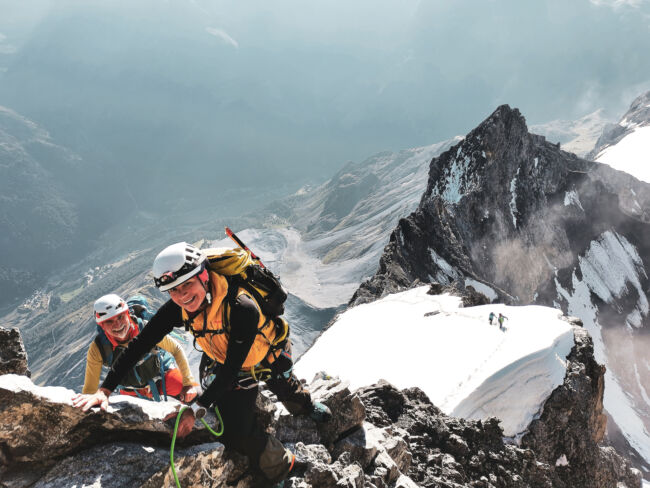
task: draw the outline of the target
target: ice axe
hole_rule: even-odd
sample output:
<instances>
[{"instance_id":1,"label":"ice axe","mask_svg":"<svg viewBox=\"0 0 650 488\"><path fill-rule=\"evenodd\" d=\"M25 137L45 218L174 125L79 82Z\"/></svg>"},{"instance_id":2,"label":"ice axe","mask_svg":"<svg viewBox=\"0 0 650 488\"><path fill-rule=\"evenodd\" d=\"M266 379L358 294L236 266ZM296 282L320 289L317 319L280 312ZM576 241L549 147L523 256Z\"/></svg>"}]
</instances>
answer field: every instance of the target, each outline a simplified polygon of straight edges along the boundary
<instances>
[{"instance_id":1,"label":"ice axe","mask_svg":"<svg viewBox=\"0 0 650 488\"><path fill-rule=\"evenodd\" d=\"M257 261L261 268L266 268L264 264L261 262L260 258L255 255L236 235L230 228L226 226L225 231L226 235L232 239L239 247L246 251L250 252L251 258Z\"/></svg>"}]
</instances>

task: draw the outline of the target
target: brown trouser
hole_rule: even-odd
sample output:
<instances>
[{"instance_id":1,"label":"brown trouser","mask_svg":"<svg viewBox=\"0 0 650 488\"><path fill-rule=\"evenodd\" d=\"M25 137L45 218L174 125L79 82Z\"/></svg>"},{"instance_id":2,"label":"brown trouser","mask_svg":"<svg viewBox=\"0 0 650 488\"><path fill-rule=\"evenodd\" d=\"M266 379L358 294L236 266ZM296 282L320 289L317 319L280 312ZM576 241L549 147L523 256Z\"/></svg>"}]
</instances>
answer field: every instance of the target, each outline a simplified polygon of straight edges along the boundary
<instances>
[{"instance_id":1,"label":"brown trouser","mask_svg":"<svg viewBox=\"0 0 650 488\"><path fill-rule=\"evenodd\" d=\"M274 437L264 432L256 421L255 404L259 388L255 386L248 389L236 388L225 393L216 402L222 417L224 429L223 436L219 439L227 448L231 448L249 457L252 466L259 468L267 479L274 481L278 481L286 477L292 465L293 455ZM288 340L285 349L271 365L272 377L266 381L269 388L292 414L306 414L312 411L312 402L310 394L292 372L291 346Z\"/></svg>"}]
</instances>

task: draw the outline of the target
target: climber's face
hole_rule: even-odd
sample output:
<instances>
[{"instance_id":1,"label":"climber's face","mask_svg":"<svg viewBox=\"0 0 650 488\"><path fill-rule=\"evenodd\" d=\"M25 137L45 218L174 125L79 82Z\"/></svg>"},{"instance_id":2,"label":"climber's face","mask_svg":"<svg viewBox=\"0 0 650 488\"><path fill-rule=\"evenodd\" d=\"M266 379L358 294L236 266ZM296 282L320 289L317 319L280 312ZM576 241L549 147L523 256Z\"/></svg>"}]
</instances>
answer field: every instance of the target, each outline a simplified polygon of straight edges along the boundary
<instances>
[{"instance_id":1,"label":"climber's face","mask_svg":"<svg viewBox=\"0 0 650 488\"><path fill-rule=\"evenodd\" d=\"M196 312L201 307L206 295L206 290L203 284L197 275L169 290L170 299L189 313Z\"/></svg>"},{"instance_id":2,"label":"climber's face","mask_svg":"<svg viewBox=\"0 0 650 488\"><path fill-rule=\"evenodd\" d=\"M101 326L106 334L111 336L116 342L123 342L127 340L131 325L131 322L127 312L125 312L103 321Z\"/></svg>"}]
</instances>

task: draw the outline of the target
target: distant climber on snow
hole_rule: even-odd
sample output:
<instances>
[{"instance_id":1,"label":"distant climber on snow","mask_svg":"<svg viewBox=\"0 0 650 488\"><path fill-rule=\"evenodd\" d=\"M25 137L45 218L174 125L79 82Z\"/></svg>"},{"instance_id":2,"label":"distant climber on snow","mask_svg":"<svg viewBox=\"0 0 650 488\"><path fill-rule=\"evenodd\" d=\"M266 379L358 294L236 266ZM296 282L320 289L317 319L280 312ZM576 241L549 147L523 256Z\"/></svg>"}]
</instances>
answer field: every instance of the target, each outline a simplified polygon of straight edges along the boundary
<instances>
[{"instance_id":1,"label":"distant climber on snow","mask_svg":"<svg viewBox=\"0 0 650 488\"><path fill-rule=\"evenodd\" d=\"M492 312L490 312L489 317L489 324L492 325L493 325L493 321L496 317L496 315Z\"/></svg>"},{"instance_id":2,"label":"distant climber on snow","mask_svg":"<svg viewBox=\"0 0 650 488\"><path fill-rule=\"evenodd\" d=\"M108 397L127 372L159 341L175 327L184 326L192 333L203 351L200 376L204 392L193 405L182 413L177 435L183 437L192 430L196 417L202 416L207 408L215 405L222 418L223 435L218 439L226 446L248 456L253 467L261 472L271 485L281 486L294 464L294 455L275 438L261 429L256 419L255 408L259 381L263 380L291 414L308 416L316 422L326 422L332 417L328 407L312 400L311 396L292 372L293 364L287 323L281 316L286 293L277 280L250 250L234 236L242 249L202 251L192 245L182 242L166 247L154 260L153 271L156 287L170 294L170 300L163 305L115 363L98 392L93 395L76 398L72 403L85 411L95 405L107 409ZM271 292L263 296L254 286L253 279L265 283Z\"/></svg>"},{"instance_id":3,"label":"distant climber on snow","mask_svg":"<svg viewBox=\"0 0 650 488\"><path fill-rule=\"evenodd\" d=\"M198 395L198 384L193 378L183 348L172 338L165 335L147 354L145 359L127 373L117 388L118 393L157 401L168 396L175 397L182 401L190 401ZM88 349L84 384L82 394L92 394L98 391L102 366L110 368L126 348L129 342L139 334L143 326L142 319L131 312L127 303L118 295L111 294L100 297L94 304L94 314L98 329L98 333ZM137 297L140 315L148 309L143 297Z\"/></svg>"},{"instance_id":4,"label":"distant climber on snow","mask_svg":"<svg viewBox=\"0 0 650 488\"><path fill-rule=\"evenodd\" d=\"M505 331L505 328L503 324L505 320L509 319L504 315L500 313L499 313L498 317L498 321L500 330Z\"/></svg>"}]
</instances>

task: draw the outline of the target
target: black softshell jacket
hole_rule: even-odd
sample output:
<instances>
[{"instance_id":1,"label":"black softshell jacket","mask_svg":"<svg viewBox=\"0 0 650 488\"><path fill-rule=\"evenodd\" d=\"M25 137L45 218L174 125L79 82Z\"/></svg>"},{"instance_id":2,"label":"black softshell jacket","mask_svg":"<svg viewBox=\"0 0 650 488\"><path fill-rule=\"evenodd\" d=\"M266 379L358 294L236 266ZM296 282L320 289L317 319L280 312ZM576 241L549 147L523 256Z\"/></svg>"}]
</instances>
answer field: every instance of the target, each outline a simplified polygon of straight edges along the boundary
<instances>
[{"instance_id":1,"label":"black softshell jacket","mask_svg":"<svg viewBox=\"0 0 650 488\"><path fill-rule=\"evenodd\" d=\"M224 367L220 368L216 378L199 398L198 403L208 409L222 393L232 388L237 380L237 374L240 370L256 337L259 318L259 312L253 300L246 295L240 295L232 306L230 314L230 331ZM127 348L114 364L102 384L102 388L113 391L127 372L159 342L176 327L183 327L182 314L182 308L169 299L151 319L138 335L129 344ZM216 303L208 306L218 306Z\"/></svg>"}]
</instances>

